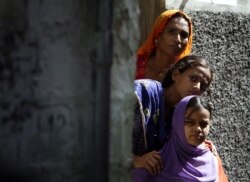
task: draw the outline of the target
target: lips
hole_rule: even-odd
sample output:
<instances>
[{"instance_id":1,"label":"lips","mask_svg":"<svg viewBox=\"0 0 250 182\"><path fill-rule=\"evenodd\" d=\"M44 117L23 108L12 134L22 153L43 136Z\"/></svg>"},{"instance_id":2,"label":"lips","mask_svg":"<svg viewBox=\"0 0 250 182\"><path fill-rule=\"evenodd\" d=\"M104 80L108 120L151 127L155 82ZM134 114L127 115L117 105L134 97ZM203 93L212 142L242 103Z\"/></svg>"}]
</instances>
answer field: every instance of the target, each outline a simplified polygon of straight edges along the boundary
<instances>
[{"instance_id":1,"label":"lips","mask_svg":"<svg viewBox=\"0 0 250 182\"><path fill-rule=\"evenodd\" d=\"M197 139L199 140L203 138L203 135L201 134L197 134L199 135L191 135L191 138L198 140Z\"/></svg>"},{"instance_id":2,"label":"lips","mask_svg":"<svg viewBox=\"0 0 250 182\"><path fill-rule=\"evenodd\" d=\"M189 144L196 146L201 144L204 140L204 138L202 134L201 135L199 134L196 135L196 134L192 135L191 135L187 138L189 138L188 141L189 139Z\"/></svg>"}]
</instances>

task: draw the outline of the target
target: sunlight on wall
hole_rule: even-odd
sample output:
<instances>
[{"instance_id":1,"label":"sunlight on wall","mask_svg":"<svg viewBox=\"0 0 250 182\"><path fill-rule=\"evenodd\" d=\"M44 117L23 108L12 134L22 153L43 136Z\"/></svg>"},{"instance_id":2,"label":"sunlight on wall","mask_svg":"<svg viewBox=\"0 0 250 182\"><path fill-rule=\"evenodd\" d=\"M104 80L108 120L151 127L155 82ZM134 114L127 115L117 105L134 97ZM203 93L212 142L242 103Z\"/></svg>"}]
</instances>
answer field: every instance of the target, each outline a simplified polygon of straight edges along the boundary
<instances>
[{"instance_id":1,"label":"sunlight on wall","mask_svg":"<svg viewBox=\"0 0 250 182\"><path fill-rule=\"evenodd\" d=\"M222 4L226 5L237 6L237 0L196 0L199 1L208 3L217 4Z\"/></svg>"},{"instance_id":2,"label":"sunlight on wall","mask_svg":"<svg viewBox=\"0 0 250 182\"><path fill-rule=\"evenodd\" d=\"M181 9L183 8L187 10L187 9L198 10L217 11L221 11L221 12L225 11L236 12L246 13L250 13L250 0L165 0L165 5L166 9Z\"/></svg>"}]
</instances>

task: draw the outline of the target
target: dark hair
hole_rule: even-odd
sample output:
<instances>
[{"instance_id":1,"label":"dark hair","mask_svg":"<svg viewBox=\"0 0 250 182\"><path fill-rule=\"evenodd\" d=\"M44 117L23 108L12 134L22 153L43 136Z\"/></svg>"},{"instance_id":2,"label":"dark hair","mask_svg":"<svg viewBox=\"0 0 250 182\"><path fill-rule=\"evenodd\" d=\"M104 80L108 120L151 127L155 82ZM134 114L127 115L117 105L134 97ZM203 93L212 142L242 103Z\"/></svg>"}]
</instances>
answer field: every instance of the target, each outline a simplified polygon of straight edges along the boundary
<instances>
[{"instance_id":1,"label":"dark hair","mask_svg":"<svg viewBox=\"0 0 250 182\"><path fill-rule=\"evenodd\" d=\"M205 68L209 68L211 74L211 78L208 83L206 89L205 87L204 91L208 88L211 83L213 76L213 72L207 61L203 57L195 55L189 55L187 56L186 56L181 59L176 63L169 68L168 71L167 71L162 83L162 87L165 88L170 87L174 82L172 79L172 75L175 70L178 69L179 72L182 73L186 71L188 69L194 67L200 66Z\"/></svg>"},{"instance_id":2,"label":"dark hair","mask_svg":"<svg viewBox=\"0 0 250 182\"><path fill-rule=\"evenodd\" d=\"M210 115L210 120L212 116L212 111L211 107L207 101L203 98L199 96L195 96L191 98L188 103L186 107L186 111L189 108L193 108L192 113L191 111L190 115L197 110L201 109L202 108L203 108L209 111Z\"/></svg>"}]
</instances>

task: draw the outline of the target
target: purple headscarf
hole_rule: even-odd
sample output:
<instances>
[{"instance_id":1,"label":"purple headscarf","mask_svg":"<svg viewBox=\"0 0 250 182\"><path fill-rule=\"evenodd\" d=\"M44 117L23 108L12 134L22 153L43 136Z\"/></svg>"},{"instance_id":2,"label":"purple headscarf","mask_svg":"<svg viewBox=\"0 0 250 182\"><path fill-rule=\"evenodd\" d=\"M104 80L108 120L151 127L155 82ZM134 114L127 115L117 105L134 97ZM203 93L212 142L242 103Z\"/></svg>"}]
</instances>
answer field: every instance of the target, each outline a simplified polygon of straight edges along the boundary
<instances>
[{"instance_id":1,"label":"purple headscarf","mask_svg":"<svg viewBox=\"0 0 250 182\"><path fill-rule=\"evenodd\" d=\"M192 146L187 143L184 131L184 124L186 107L189 101L193 96L187 96L178 103L175 109L173 117L173 123L172 134L170 138L163 148L160 152L164 163L164 168L159 175L153 176L145 169L140 168L133 170L132 177L134 182L163 182L170 181L177 182L181 181L185 182L190 181L198 181L211 182L216 180L218 173L218 168L217 164L216 157L204 143L196 147Z\"/></svg>"}]
</instances>

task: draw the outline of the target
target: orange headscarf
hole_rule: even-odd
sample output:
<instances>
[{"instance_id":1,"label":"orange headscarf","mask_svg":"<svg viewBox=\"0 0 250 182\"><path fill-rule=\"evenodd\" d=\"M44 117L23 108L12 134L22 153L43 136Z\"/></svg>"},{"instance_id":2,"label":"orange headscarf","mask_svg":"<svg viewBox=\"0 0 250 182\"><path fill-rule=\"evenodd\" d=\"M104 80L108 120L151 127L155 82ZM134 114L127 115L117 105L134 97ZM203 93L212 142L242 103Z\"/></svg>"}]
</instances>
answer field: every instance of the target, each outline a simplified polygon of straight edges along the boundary
<instances>
[{"instance_id":1,"label":"orange headscarf","mask_svg":"<svg viewBox=\"0 0 250 182\"><path fill-rule=\"evenodd\" d=\"M144 78L145 74L146 64L146 62L148 58L152 53L156 51L155 40L160 34L164 29L166 25L173 15L177 14L178 13L182 15L188 20L189 28L189 36L187 45L182 53L177 57L176 58L175 62L182 58L183 57L190 54L192 47L192 36L193 38L192 29L192 23L190 18L180 10L167 10L158 16L153 26L152 30L146 40L140 48L138 49L137 54L137 62L136 79Z\"/></svg>"}]
</instances>

